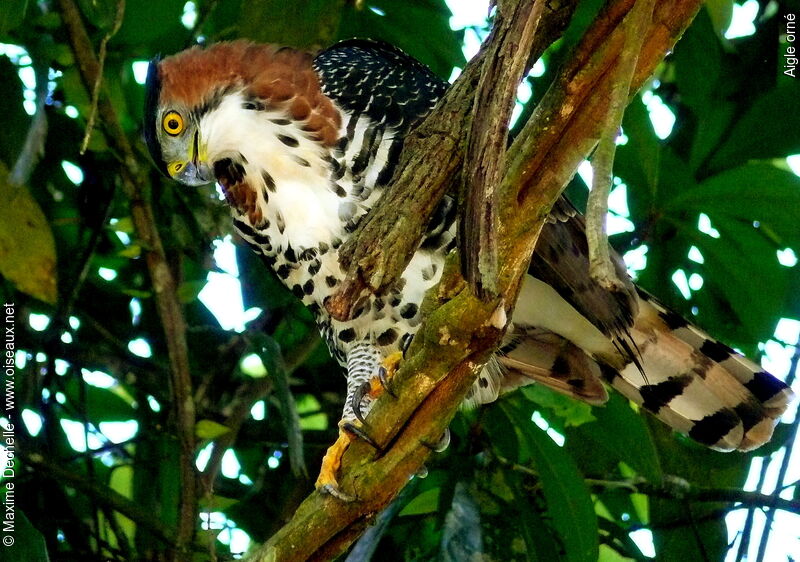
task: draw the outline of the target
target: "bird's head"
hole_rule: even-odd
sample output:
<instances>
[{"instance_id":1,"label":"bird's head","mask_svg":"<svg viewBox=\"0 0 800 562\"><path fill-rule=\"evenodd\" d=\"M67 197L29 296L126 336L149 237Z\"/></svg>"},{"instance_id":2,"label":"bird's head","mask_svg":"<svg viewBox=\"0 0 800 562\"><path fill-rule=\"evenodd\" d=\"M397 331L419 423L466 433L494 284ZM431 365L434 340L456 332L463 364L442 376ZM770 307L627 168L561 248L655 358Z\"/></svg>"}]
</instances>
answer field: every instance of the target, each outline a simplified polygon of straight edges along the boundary
<instances>
[{"instance_id":1,"label":"bird's head","mask_svg":"<svg viewBox=\"0 0 800 562\"><path fill-rule=\"evenodd\" d=\"M146 82L144 136L153 161L164 174L184 184L193 186L206 184L216 180L231 183L224 162L247 163L248 157L261 164L266 145L264 121L283 115L285 122L297 125L297 132L309 139L328 144L335 142L340 121L338 112L322 92L309 54L295 50L241 41L219 43L207 48L195 47L161 60L151 61Z\"/></svg>"},{"instance_id":2,"label":"bird's head","mask_svg":"<svg viewBox=\"0 0 800 562\"><path fill-rule=\"evenodd\" d=\"M146 83L145 130L145 139L153 160L163 173L184 184L194 186L206 184L214 180L211 167L208 162L206 144L201 142L198 116L185 101L173 100L167 103L160 103L162 84L159 75L159 61L155 60L150 63Z\"/></svg>"}]
</instances>

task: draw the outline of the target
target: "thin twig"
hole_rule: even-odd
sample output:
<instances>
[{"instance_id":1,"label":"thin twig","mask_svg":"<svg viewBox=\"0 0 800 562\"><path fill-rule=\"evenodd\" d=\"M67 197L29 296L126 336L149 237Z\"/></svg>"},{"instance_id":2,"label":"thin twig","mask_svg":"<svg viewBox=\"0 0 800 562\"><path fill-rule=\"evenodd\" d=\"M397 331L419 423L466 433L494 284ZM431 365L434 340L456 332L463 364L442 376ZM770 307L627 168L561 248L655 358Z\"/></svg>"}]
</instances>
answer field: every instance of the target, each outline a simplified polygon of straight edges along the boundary
<instances>
[{"instance_id":1,"label":"thin twig","mask_svg":"<svg viewBox=\"0 0 800 562\"><path fill-rule=\"evenodd\" d=\"M85 134L80 147L80 154L82 155L86 152L96 120L98 103L103 76L104 65L107 53L107 45L110 40L119 30L123 21L125 9L125 0L117 0L115 18L111 29L103 38L100 44L98 58L99 70L92 89L90 109L85 130Z\"/></svg>"},{"instance_id":2,"label":"thin twig","mask_svg":"<svg viewBox=\"0 0 800 562\"><path fill-rule=\"evenodd\" d=\"M230 429L214 441L208 463L201 477L202 487L206 495L213 493L213 485L219 472L224 454L235 442L242 425L249 415L254 404L268 395L274 386L270 376L251 380L237 390L237 395L230 409L230 414L223 424ZM290 375L301 365L316 348L321 340L316 334L310 333L308 337L296 345L291 352L286 354L284 361L286 376Z\"/></svg>"},{"instance_id":3,"label":"thin twig","mask_svg":"<svg viewBox=\"0 0 800 562\"><path fill-rule=\"evenodd\" d=\"M209 1L202 4L196 2L197 9L200 13L197 18L191 32L192 43L196 43L201 35L202 34L202 30L209 18L218 5L220 0L207 0Z\"/></svg>"},{"instance_id":4,"label":"thin twig","mask_svg":"<svg viewBox=\"0 0 800 562\"><path fill-rule=\"evenodd\" d=\"M784 447L784 455L779 470L775 488L771 496L779 499L779 494L783 491L782 487L791 462L793 450L798 436L798 428L800 428L800 417L796 416L792 425L792 429ZM772 510L766 514L766 519L760 541L757 555L756 562L762 562L765 558L766 549L770 538L772 525L775 515L774 511ZM800 345L797 345L790 364L789 375L786 382L791 386L794 377L800 363Z\"/></svg>"},{"instance_id":5,"label":"thin twig","mask_svg":"<svg viewBox=\"0 0 800 562\"><path fill-rule=\"evenodd\" d=\"M39 470L48 475L61 484L66 485L91 497L100 504L107 506L132 520L142 529L169 545L175 545L176 530L163 523L151 513L144 509L136 503L110 488L98 484L88 479L84 475L72 472L55 463L47 460L40 454L20 451L20 458L26 465Z\"/></svg>"},{"instance_id":6,"label":"thin twig","mask_svg":"<svg viewBox=\"0 0 800 562\"><path fill-rule=\"evenodd\" d=\"M681 481L680 485L658 484L649 482L642 479L635 479L618 481L586 478L586 483L591 486L601 488L623 488L631 492L669 499L682 499L705 502L721 502L738 503L743 505L779 509L796 513L800 513L800 501L781 498L774 495L745 491L738 488L711 488L694 485L684 480L672 477L672 481Z\"/></svg>"},{"instance_id":7,"label":"thin twig","mask_svg":"<svg viewBox=\"0 0 800 562\"><path fill-rule=\"evenodd\" d=\"M624 291L625 287L617 275L615 266L612 262L606 230L606 219L608 211L608 199L613 183L613 165L616 147L616 140L624 111L631 96L632 82L645 36L645 31L652 20L654 4L654 0L639 0L627 16L623 25L625 33L624 45L614 72L613 81L609 103L610 108L603 126L603 132L598 146L592 159L593 173L592 189L588 198L586 214L586 233L588 245L591 277L607 290Z\"/></svg>"}]
</instances>

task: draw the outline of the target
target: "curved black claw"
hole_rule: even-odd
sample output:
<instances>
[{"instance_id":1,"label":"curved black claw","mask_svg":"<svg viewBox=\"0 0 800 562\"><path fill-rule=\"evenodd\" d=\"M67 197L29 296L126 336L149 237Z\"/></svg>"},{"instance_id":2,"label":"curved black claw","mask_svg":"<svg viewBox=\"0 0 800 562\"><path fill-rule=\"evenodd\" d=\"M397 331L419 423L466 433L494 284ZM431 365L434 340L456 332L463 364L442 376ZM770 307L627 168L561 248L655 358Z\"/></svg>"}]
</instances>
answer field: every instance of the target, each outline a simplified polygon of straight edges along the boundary
<instances>
[{"instance_id":1,"label":"curved black claw","mask_svg":"<svg viewBox=\"0 0 800 562\"><path fill-rule=\"evenodd\" d=\"M345 493L340 490L339 488L332 484L327 484L319 488L319 491L323 493L328 494L344 502L349 503L354 502L356 498Z\"/></svg>"},{"instance_id":2,"label":"curved black claw","mask_svg":"<svg viewBox=\"0 0 800 562\"><path fill-rule=\"evenodd\" d=\"M361 386L356 389L351 400L351 406L355 416L362 424L367 425L365 418L361 410L361 402L370 390L371 387L369 382L364 382Z\"/></svg>"},{"instance_id":3,"label":"curved black claw","mask_svg":"<svg viewBox=\"0 0 800 562\"><path fill-rule=\"evenodd\" d=\"M444 432L440 438L438 442L432 444L425 441L419 442L424 446L428 448L432 451L436 453L440 453L447 449L450 443L450 433L449 428L446 428Z\"/></svg>"},{"instance_id":4,"label":"curved black claw","mask_svg":"<svg viewBox=\"0 0 800 562\"><path fill-rule=\"evenodd\" d=\"M380 366L378 370L378 378L384 390L393 398L397 398L397 396L393 390L390 381L387 376L387 372L386 367Z\"/></svg>"},{"instance_id":5,"label":"curved black claw","mask_svg":"<svg viewBox=\"0 0 800 562\"><path fill-rule=\"evenodd\" d=\"M363 440L373 446L377 451L381 452L382 450L380 446L361 428L349 422L344 422L341 426L342 429Z\"/></svg>"}]
</instances>

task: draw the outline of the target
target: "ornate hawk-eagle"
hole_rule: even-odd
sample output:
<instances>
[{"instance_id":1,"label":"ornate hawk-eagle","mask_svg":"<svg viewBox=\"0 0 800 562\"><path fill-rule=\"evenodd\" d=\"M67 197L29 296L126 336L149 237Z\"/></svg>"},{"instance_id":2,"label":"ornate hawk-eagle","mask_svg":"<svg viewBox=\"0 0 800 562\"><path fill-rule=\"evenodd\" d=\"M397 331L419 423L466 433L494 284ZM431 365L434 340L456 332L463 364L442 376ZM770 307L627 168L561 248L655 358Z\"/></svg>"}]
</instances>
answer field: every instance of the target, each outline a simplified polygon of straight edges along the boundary
<instances>
[{"instance_id":1,"label":"ornate hawk-eagle","mask_svg":"<svg viewBox=\"0 0 800 562\"><path fill-rule=\"evenodd\" d=\"M296 50L238 41L193 48L151 64L147 81L145 136L154 161L165 174L191 187L216 181L223 189L237 232L312 312L331 353L346 370L347 388L339 440L327 453L317 487L342 497L335 480L340 455L354 434L380 387L375 384L413 336L421 322L420 305L427 290L439 282L446 254L455 247L455 199L445 196L429 225L425 237L399 281L388 292L363 299L349 322L330 317L324 303L344 278L337 251L385 190L389 188L407 131L430 111L448 86L426 67L392 46L364 40L347 40L313 56ZM535 381L595 404L607 399L602 380L677 430L705 445L723 451L754 449L770 439L775 423L793 396L788 386L670 311L631 284L617 256L618 271L628 284L623 296L606 293L589 278L583 219L564 198L555 207L537 245L504 345L480 374L467 399L474 404L490 402L501 393Z\"/></svg>"}]
</instances>

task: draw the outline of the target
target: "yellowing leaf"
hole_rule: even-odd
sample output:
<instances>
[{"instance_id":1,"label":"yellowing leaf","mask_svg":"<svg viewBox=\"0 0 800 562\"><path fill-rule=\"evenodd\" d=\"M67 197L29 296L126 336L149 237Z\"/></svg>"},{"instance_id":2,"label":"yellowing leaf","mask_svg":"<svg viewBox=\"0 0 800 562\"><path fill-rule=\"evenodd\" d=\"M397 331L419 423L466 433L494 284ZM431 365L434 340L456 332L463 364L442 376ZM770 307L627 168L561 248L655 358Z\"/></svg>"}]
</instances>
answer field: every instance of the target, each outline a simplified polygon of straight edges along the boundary
<instances>
[{"instance_id":1,"label":"yellowing leaf","mask_svg":"<svg viewBox=\"0 0 800 562\"><path fill-rule=\"evenodd\" d=\"M123 217L118 220L111 225L110 226L112 230L119 232L123 232L129 234L134 234L134 228L133 223L131 217Z\"/></svg>"},{"instance_id":2,"label":"yellowing leaf","mask_svg":"<svg viewBox=\"0 0 800 562\"><path fill-rule=\"evenodd\" d=\"M0 166L0 273L15 285L17 289L45 302L53 304L57 301L57 280L55 246L53 235L49 223L38 204L25 187L8 185L6 168Z\"/></svg>"},{"instance_id":3,"label":"yellowing leaf","mask_svg":"<svg viewBox=\"0 0 800 562\"><path fill-rule=\"evenodd\" d=\"M141 254L141 246L135 245L131 245L122 250L116 254L121 257L132 258L138 258Z\"/></svg>"},{"instance_id":4,"label":"yellowing leaf","mask_svg":"<svg viewBox=\"0 0 800 562\"><path fill-rule=\"evenodd\" d=\"M223 511L240 502L240 500L219 495L213 495L200 498L199 503L200 508L205 511Z\"/></svg>"},{"instance_id":5,"label":"yellowing leaf","mask_svg":"<svg viewBox=\"0 0 800 562\"><path fill-rule=\"evenodd\" d=\"M212 440L230 431L230 428L219 423L209 420L199 420L195 427L195 434L198 438L203 439Z\"/></svg>"}]
</instances>

